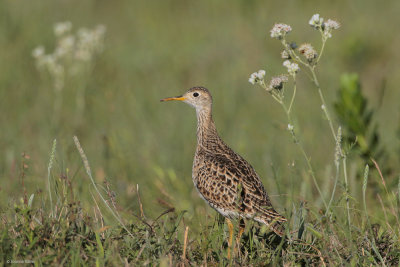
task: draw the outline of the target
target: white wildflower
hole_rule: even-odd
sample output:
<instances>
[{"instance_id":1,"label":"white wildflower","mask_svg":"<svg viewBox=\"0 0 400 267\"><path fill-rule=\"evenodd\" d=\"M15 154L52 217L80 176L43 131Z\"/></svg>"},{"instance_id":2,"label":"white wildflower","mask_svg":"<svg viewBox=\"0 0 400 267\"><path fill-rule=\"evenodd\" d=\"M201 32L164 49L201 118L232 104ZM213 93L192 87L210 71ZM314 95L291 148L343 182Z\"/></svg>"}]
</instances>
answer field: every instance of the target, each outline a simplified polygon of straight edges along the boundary
<instances>
[{"instance_id":1,"label":"white wildflower","mask_svg":"<svg viewBox=\"0 0 400 267\"><path fill-rule=\"evenodd\" d=\"M266 72L265 70L259 70L257 74L259 79L264 79Z\"/></svg>"},{"instance_id":2,"label":"white wildflower","mask_svg":"<svg viewBox=\"0 0 400 267\"><path fill-rule=\"evenodd\" d=\"M257 84L262 84L262 82L264 79L266 72L265 70L260 70L257 72L255 72L251 74L249 79L248 81L253 84L259 83Z\"/></svg>"},{"instance_id":3,"label":"white wildflower","mask_svg":"<svg viewBox=\"0 0 400 267\"><path fill-rule=\"evenodd\" d=\"M39 46L35 48L32 52L32 56L37 59L43 56L45 52L45 48L43 46Z\"/></svg>"},{"instance_id":4,"label":"white wildflower","mask_svg":"<svg viewBox=\"0 0 400 267\"><path fill-rule=\"evenodd\" d=\"M332 30L335 30L339 28L340 26L340 24L336 21L329 19L324 23L323 24L323 34L326 39L332 37Z\"/></svg>"},{"instance_id":5,"label":"white wildflower","mask_svg":"<svg viewBox=\"0 0 400 267\"><path fill-rule=\"evenodd\" d=\"M323 110L327 109L326 108L326 107L323 103L321 106L322 111Z\"/></svg>"},{"instance_id":6,"label":"white wildflower","mask_svg":"<svg viewBox=\"0 0 400 267\"><path fill-rule=\"evenodd\" d=\"M62 57L68 54L71 54L74 49L75 43L75 37L72 35L68 35L66 36L61 38L56 49L55 50L55 55L58 57Z\"/></svg>"},{"instance_id":7,"label":"white wildflower","mask_svg":"<svg viewBox=\"0 0 400 267\"><path fill-rule=\"evenodd\" d=\"M289 124L288 124L287 128L289 131L293 131L294 127L293 125Z\"/></svg>"},{"instance_id":8,"label":"white wildflower","mask_svg":"<svg viewBox=\"0 0 400 267\"><path fill-rule=\"evenodd\" d=\"M106 29L104 25L99 25L92 31L85 28L81 28L76 35L78 36L76 53L75 54L75 58L79 60L85 61L89 61L95 53L100 53L103 49L104 37Z\"/></svg>"},{"instance_id":9,"label":"white wildflower","mask_svg":"<svg viewBox=\"0 0 400 267\"><path fill-rule=\"evenodd\" d=\"M324 24L325 27L331 29L339 29L340 27L340 23L334 20L328 19Z\"/></svg>"},{"instance_id":10,"label":"white wildflower","mask_svg":"<svg viewBox=\"0 0 400 267\"><path fill-rule=\"evenodd\" d=\"M290 25L279 23L274 25L270 32L270 36L273 38L281 39L287 34L292 31L292 29Z\"/></svg>"},{"instance_id":11,"label":"white wildflower","mask_svg":"<svg viewBox=\"0 0 400 267\"><path fill-rule=\"evenodd\" d=\"M105 26L99 25L93 29L81 29L76 33L72 33L72 23L68 21L66 22L56 23L53 28L57 43L53 52L49 54L45 54L45 50L43 46L39 46L32 51L32 55L35 59L37 68L49 75L52 79L55 91L59 91L63 90L65 81L69 78L69 75L76 75L81 73L82 67L84 67L92 60L94 56L102 51L104 43L104 38L106 30Z\"/></svg>"},{"instance_id":12,"label":"white wildflower","mask_svg":"<svg viewBox=\"0 0 400 267\"><path fill-rule=\"evenodd\" d=\"M319 29L322 25L324 20L323 19L319 14L314 14L309 21L309 25L310 25L316 29Z\"/></svg>"},{"instance_id":13,"label":"white wildflower","mask_svg":"<svg viewBox=\"0 0 400 267\"><path fill-rule=\"evenodd\" d=\"M291 62L288 60L287 60L283 62L283 66L284 66L288 69L288 73L291 75L295 75L299 70L299 65L297 63Z\"/></svg>"},{"instance_id":14,"label":"white wildflower","mask_svg":"<svg viewBox=\"0 0 400 267\"><path fill-rule=\"evenodd\" d=\"M72 23L69 21L64 21L66 22L61 22L54 24L54 25L53 29L56 36L61 36L66 33L70 31L72 28Z\"/></svg>"},{"instance_id":15,"label":"white wildflower","mask_svg":"<svg viewBox=\"0 0 400 267\"><path fill-rule=\"evenodd\" d=\"M256 73L252 73L250 76L250 78L248 80L250 83L254 85L256 82Z\"/></svg>"}]
</instances>

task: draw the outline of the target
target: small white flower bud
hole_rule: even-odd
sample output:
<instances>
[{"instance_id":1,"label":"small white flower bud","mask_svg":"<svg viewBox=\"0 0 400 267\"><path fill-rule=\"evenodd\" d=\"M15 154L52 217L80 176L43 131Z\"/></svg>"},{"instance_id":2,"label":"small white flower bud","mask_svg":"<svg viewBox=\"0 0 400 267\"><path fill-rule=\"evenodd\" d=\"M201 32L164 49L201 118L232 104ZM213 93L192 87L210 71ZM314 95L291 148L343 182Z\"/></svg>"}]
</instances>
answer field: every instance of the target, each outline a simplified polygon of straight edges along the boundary
<instances>
[{"instance_id":1,"label":"small white flower bud","mask_svg":"<svg viewBox=\"0 0 400 267\"><path fill-rule=\"evenodd\" d=\"M323 19L319 14L314 14L309 21L309 26L310 24L313 28L318 29L321 27L324 20Z\"/></svg>"}]
</instances>

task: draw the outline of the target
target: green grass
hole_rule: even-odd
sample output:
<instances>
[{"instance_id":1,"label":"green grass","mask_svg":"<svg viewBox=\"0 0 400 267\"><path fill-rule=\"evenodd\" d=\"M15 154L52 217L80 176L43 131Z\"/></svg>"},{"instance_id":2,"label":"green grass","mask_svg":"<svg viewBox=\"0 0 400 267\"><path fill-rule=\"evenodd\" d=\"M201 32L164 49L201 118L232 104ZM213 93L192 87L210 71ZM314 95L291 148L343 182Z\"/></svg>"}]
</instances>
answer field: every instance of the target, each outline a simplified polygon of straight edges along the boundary
<instances>
[{"instance_id":1,"label":"green grass","mask_svg":"<svg viewBox=\"0 0 400 267\"><path fill-rule=\"evenodd\" d=\"M398 0L378 4L374 1L337 1L333 2L307 1L232 1L228 4L211 1L184 2L180 1L121 1L117 3L104 1L39 1L5 0L0 2L0 104L0 219L0 262L32 260L36 265L166 265L184 263L195 265L297 265L398 265L400 256L399 225L400 208L399 181L400 122L398 105L399 93L398 40L394 26L400 24ZM297 240L281 242L265 228L256 223L248 222L239 253L227 260L227 228L221 218L199 198L191 180L191 166L196 142L195 135L196 128L194 109L178 103L159 104L159 99L180 94L196 84L209 88L214 97L214 117L220 136L255 167L278 210L290 219L289 227ZM342 126L348 176L345 184L342 160L336 177L335 155L336 145L324 116L317 90L302 71L298 74L297 91L292 117L303 146L309 156L321 194L317 191L305 160L287 130L286 116L281 107L264 91L251 85L247 80L252 71L265 68L269 76L285 72L279 55L281 48L279 42L269 37L269 31L276 22L288 23L294 28L288 39L312 43L318 50L321 44L318 35L306 24L314 12L340 21L343 25L328 42L318 67L317 73L335 128ZM55 91L49 76L37 70L31 52L40 44L50 53L56 45L52 29L54 22L72 21L74 33L80 27L93 28L100 23L107 27L104 49L78 77L66 79L59 116L54 120ZM356 102L340 78L342 73L358 73L360 84ZM78 137L90 164L90 177L74 142L73 135ZM77 92L84 92L84 113L77 112ZM328 204L332 196L331 211L325 210L321 195ZM355 135L362 137L363 143L351 145ZM365 164L369 164L369 172L365 175ZM355 103L361 103L359 109L353 109Z\"/></svg>"}]
</instances>

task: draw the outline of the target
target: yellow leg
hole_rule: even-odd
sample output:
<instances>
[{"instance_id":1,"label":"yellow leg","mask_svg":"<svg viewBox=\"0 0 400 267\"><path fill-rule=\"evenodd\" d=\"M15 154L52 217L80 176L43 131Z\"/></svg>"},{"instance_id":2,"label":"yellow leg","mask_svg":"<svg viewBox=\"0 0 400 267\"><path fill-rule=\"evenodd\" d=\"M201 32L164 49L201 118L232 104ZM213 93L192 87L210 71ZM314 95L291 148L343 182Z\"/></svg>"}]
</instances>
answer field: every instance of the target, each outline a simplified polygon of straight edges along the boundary
<instances>
[{"instance_id":1,"label":"yellow leg","mask_svg":"<svg viewBox=\"0 0 400 267\"><path fill-rule=\"evenodd\" d=\"M239 228L238 237L237 235L236 242L237 252L240 253L240 240L243 233L245 229L245 224L243 219L240 219Z\"/></svg>"},{"instance_id":2,"label":"yellow leg","mask_svg":"<svg viewBox=\"0 0 400 267\"><path fill-rule=\"evenodd\" d=\"M245 227L240 226L239 229L238 235L237 238L237 242L240 242L240 239L242 235L245 230Z\"/></svg>"},{"instance_id":3,"label":"yellow leg","mask_svg":"<svg viewBox=\"0 0 400 267\"><path fill-rule=\"evenodd\" d=\"M231 249L233 238L233 232L234 228L232 223L227 217L226 219L228 226L229 232L228 249L228 257L229 261L231 257Z\"/></svg>"}]
</instances>

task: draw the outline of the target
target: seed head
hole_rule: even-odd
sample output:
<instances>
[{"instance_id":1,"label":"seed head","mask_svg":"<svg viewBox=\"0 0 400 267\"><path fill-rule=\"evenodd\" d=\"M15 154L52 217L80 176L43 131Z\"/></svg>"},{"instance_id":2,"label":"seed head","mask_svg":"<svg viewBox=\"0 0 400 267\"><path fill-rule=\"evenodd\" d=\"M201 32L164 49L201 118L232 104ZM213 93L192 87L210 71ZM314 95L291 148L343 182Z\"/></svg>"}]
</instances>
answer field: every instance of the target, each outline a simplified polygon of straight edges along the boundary
<instances>
[{"instance_id":1,"label":"seed head","mask_svg":"<svg viewBox=\"0 0 400 267\"><path fill-rule=\"evenodd\" d=\"M268 87L267 90L270 91L274 89L275 89L279 90L283 88L284 83L288 82L288 76L286 75L278 75L280 76L272 77Z\"/></svg>"},{"instance_id":2,"label":"seed head","mask_svg":"<svg viewBox=\"0 0 400 267\"><path fill-rule=\"evenodd\" d=\"M287 34L292 31L292 29L290 25L279 23L274 25L270 32L270 36L273 38L281 39Z\"/></svg>"},{"instance_id":3,"label":"seed head","mask_svg":"<svg viewBox=\"0 0 400 267\"><path fill-rule=\"evenodd\" d=\"M334 20L328 19L324 24L325 28L334 29L339 29L340 27L340 23Z\"/></svg>"},{"instance_id":4,"label":"seed head","mask_svg":"<svg viewBox=\"0 0 400 267\"><path fill-rule=\"evenodd\" d=\"M300 45L300 47L298 49L301 54L303 54L306 59L310 62L316 58L317 58L318 55L314 48L313 48L311 44L307 43Z\"/></svg>"}]
</instances>

